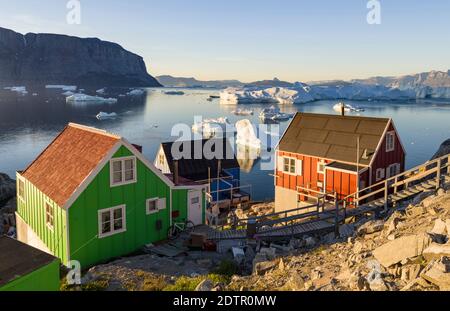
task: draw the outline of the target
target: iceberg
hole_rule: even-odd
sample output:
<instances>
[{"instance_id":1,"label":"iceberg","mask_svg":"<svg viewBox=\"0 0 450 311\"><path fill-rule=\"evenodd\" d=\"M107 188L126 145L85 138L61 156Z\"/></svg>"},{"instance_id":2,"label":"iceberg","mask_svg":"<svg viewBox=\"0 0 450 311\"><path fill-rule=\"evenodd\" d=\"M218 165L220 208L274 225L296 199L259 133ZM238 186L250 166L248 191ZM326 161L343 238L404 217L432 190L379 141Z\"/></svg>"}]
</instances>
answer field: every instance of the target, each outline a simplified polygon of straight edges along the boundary
<instances>
[{"instance_id":1,"label":"iceberg","mask_svg":"<svg viewBox=\"0 0 450 311\"><path fill-rule=\"evenodd\" d=\"M8 90L12 92L16 92L18 94L23 96L28 94L28 92L25 86L14 86L12 87L4 87L5 90Z\"/></svg>"},{"instance_id":2,"label":"iceberg","mask_svg":"<svg viewBox=\"0 0 450 311\"><path fill-rule=\"evenodd\" d=\"M97 92L95 93L100 94L105 94L106 90L105 88L102 88L95 91Z\"/></svg>"},{"instance_id":3,"label":"iceberg","mask_svg":"<svg viewBox=\"0 0 450 311\"><path fill-rule=\"evenodd\" d=\"M75 91L77 90L77 86L65 85L46 85L45 88L48 89L60 89L64 91Z\"/></svg>"},{"instance_id":4,"label":"iceberg","mask_svg":"<svg viewBox=\"0 0 450 311\"><path fill-rule=\"evenodd\" d=\"M237 131L236 139L236 143L239 145L247 146L251 148L258 149L262 148L261 147L261 140L257 138L254 127L250 120L246 119L245 119L238 121L235 126Z\"/></svg>"},{"instance_id":5,"label":"iceberg","mask_svg":"<svg viewBox=\"0 0 450 311\"><path fill-rule=\"evenodd\" d=\"M70 96L75 94L75 93L71 91L67 91L61 94L65 96Z\"/></svg>"},{"instance_id":6,"label":"iceberg","mask_svg":"<svg viewBox=\"0 0 450 311\"><path fill-rule=\"evenodd\" d=\"M261 111L260 115L259 115L261 120L265 121L269 120L274 121L286 121L290 119L295 115L293 114L289 114L280 112L280 109L274 106L269 107L271 108L266 108Z\"/></svg>"},{"instance_id":7,"label":"iceberg","mask_svg":"<svg viewBox=\"0 0 450 311\"><path fill-rule=\"evenodd\" d=\"M126 93L126 95L131 96L140 96L144 95L145 91L146 90L140 89L134 89Z\"/></svg>"},{"instance_id":8,"label":"iceberg","mask_svg":"<svg viewBox=\"0 0 450 311\"><path fill-rule=\"evenodd\" d=\"M103 112L99 112L96 116L96 117L98 120L115 119L117 117L117 113L114 112L110 113Z\"/></svg>"},{"instance_id":9,"label":"iceberg","mask_svg":"<svg viewBox=\"0 0 450 311\"><path fill-rule=\"evenodd\" d=\"M221 117L216 119L205 119L200 122L195 123L192 127L192 131L202 134L206 138L216 137L220 137L220 134L229 133L235 133L236 129L234 125L230 124L227 117Z\"/></svg>"},{"instance_id":10,"label":"iceberg","mask_svg":"<svg viewBox=\"0 0 450 311\"><path fill-rule=\"evenodd\" d=\"M333 109L337 112L342 112L342 108L344 108L344 112L362 112L365 110L362 108L358 107L354 107L348 104L345 104L341 102L333 106Z\"/></svg>"},{"instance_id":11,"label":"iceberg","mask_svg":"<svg viewBox=\"0 0 450 311\"><path fill-rule=\"evenodd\" d=\"M112 104L117 103L117 99L113 98L102 98L104 97L86 95L81 93L77 93L70 96L66 97L66 102L69 103L105 103Z\"/></svg>"},{"instance_id":12,"label":"iceberg","mask_svg":"<svg viewBox=\"0 0 450 311\"><path fill-rule=\"evenodd\" d=\"M316 100L309 87L302 85L298 85L293 88L274 87L268 88L253 87L247 88L228 88L220 93L221 104L226 105L230 105L254 103L288 104L292 104L312 102Z\"/></svg>"},{"instance_id":13,"label":"iceberg","mask_svg":"<svg viewBox=\"0 0 450 311\"><path fill-rule=\"evenodd\" d=\"M253 115L254 113L254 111L249 109L242 109L238 108L238 109L232 111L233 114L239 116L246 116Z\"/></svg>"}]
</instances>

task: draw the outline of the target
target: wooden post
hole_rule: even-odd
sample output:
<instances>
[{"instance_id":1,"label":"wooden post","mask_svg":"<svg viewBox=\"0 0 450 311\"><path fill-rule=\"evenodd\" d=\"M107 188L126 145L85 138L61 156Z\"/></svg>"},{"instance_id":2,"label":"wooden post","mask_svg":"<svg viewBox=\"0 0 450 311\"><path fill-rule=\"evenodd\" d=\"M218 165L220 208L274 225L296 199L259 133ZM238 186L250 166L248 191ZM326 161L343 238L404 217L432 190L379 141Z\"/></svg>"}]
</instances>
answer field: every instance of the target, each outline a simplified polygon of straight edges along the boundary
<instances>
[{"instance_id":1,"label":"wooden post","mask_svg":"<svg viewBox=\"0 0 450 311\"><path fill-rule=\"evenodd\" d=\"M346 214L347 204L347 200L344 200L343 207L344 205L344 221L346 218Z\"/></svg>"},{"instance_id":2,"label":"wooden post","mask_svg":"<svg viewBox=\"0 0 450 311\"><path fill-rule=\"evenodd\" d=\"M441 158L439 158L437 162L437 170L436 185L436 189L439 189L440 188L441 174Z\"/></svg>"},{"instance_id":3,"label":"wooden post","mask_svg":"<svg viewBox=\"0 0 450 311\"><path fill-rule=\"evenodd\" d=\"M384 195L385 204L384 206L384 210L387 211L388 207L388 197L389 193L388 186L388 179L386 179L385 182L384 186L385 190Z\"/></svg>"},{"instance_id":4,"label":"wooden post","mask_svg":"<svg viewBox=\"0 0 450 311\"><path fill-rule=\"evenodd\" d=\"M340 234L339 233L339 203L338 199L337 192L335 192L335 237L338 238L339 238Z\"/></svg>"},{"instance_id":5,"label":"wooden post","mask_svg":"<svg viewBox=\"0 0 450 311\"><path fill-rule=\"evenodd\" d=\"M395 183L394 188L394 193L397 193L398 189L397 182L398 184L398 176L396 176L394 182Z\"/></svg>"}]
</instances>

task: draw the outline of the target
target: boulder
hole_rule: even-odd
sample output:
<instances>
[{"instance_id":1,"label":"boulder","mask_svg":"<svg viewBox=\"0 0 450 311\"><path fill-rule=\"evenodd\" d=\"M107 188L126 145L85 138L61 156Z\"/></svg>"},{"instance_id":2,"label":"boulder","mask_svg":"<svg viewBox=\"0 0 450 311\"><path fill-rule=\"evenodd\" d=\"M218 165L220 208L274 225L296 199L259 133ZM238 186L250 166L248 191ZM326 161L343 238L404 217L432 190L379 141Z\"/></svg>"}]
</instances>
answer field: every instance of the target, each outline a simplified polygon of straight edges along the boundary
<instances>
[{"instance_id":1,"label":"boulder","mask_svg":"<svg viewBox=\"0 0 450 311\"><path fill-rule=\"evenodd\" d=\"M443 142L436 153L433 157L432 160L433 160L448 154L450 153L450 139L447 139L447 140Z\"/></svg>"},{"instance_id":2,"label":"boulder","mask_svg":"<svg viewBox=\"0 0 450 311\"><path fill-rule=\"evenodd\" d=\"M207 278L199 283L195 289L195 291L205 292L208 291L212 291L213 287L214 289L214 284L211 280Z\"/></svg>"},{"instance_id":3,"label":"boulder","mask_svg":"<svg viewBox=\"0 0 450 311\"><path fill-rule=\"evenodd\" d=\"M295 271L291 274L291 276L289 280L286 285L288 289L292 290L293 291L301 291L305 289L305 283L303 279L299 273Z\"/></svg>"},{"instance_id":4,"label":"boulder","mask_svg":"<svg viewBox=\"0 0 450 311\"><path fill-rule=\"evenodd\" d=\"M373 220L367 222L360 227L359 227L357 232L359 236L360 235L371 234L377 232L382 231L384 227L384 221L380 220Z\"/></svg>"},{"instance_id":5,"label":"boulder","mask_svg":"<svg viewBox=\"0 0 450 311\"><path fill-rule=\"evenodd\" d=\"M422 254L424 250L430 245L432 241L430 235L422 233L415 235L401 237L385 244L375 249L373 252L374 257L380 262L380 264L387 268L404 260L410 258L418 256Z\"/></svg>"},{"instance_id":6,"label":"boulder","mask_svg":"<svg viewBox=\"0 0 450 311\"><path fill-rule=\"evenodd\" d=\"M16 195L16 184L15 180L11 179L7 174L1 173L0 174L0 204L5 201L10 199Z\"/></svg>"},{"instance_id":7,"label":"boulder","mask_svg":"<svg viewBox=\"0 0 450 311\"><path fill-rule=\"evenodd\" d=\"M440 290L445 291L450 291L450 271L450 264L447 258L444 258L432 264L431 269L430 269L421 275L423 279L439 287Z\"/></svg>"},{"instance_id":8,"label":"boulder","mask_svg":"<svg viewBox=\"0 0 450 311\"><path fill-rule=\"evenodd\" d=\"M446 222L442 221L441 219L437 219L435 222L434 226L430 233L441 235L446 235L447 230L446 226Z\"/></svg>"},{"instance_id":9,"label":"boulder","mask_svg":"<svg viewBox=\"0 0 450 311\"><path fill-rule=\"evenodd\" d=\"M259 275L263 275L267 272L275 268L278 264L276 261L261 261L263 262L258 262L254 263L253 272L254 274Z\"/></svg>"},{"instance_id":10,"label":"boulder","mask_svg":"<svg viewBox=\"0 0 450 311\"><path fill-rule=\"evenodd\" d=\"M435 259L439 259L444 256L450 257L450 244L441 244L433 243L423 251L423 255L425 259L429 261Z\"/></svg>"}]
</instances>

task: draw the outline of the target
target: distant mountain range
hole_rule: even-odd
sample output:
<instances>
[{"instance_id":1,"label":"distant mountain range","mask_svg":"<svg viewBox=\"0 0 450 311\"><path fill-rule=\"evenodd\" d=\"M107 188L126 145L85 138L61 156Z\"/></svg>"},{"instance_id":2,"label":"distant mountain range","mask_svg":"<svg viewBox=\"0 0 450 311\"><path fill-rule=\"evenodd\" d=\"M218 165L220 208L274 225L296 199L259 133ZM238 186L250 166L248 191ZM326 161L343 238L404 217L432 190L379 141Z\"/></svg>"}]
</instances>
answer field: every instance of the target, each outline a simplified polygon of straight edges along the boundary
<instances>
[{"instance_id":1,"label":"distant mountain range","mask_svg":"<svg viewBox=\"0 0 450 311\"><path fill-rule=\"evenodd\" d=\"M63 35L51 34L41 34L29 33L25 35L0 27L0 85L6 86L19 85L25 85L66 84L82 86L98 86L147 87L160 86L157 80L148 74L143 58L126 50L118 44L101 40L96 38L81 38Z\"/></svg>"}]
</instances>

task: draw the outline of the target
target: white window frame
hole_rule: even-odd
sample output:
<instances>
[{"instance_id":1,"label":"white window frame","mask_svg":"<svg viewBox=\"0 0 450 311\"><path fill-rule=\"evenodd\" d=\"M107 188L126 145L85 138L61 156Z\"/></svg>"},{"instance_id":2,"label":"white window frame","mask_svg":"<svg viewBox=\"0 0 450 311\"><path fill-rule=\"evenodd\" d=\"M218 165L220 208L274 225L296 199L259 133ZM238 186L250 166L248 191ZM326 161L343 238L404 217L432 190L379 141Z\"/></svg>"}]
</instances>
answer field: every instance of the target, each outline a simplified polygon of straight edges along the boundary
<instances>
[{"instance_id":1,"label":"white window frame","mask_svg":"<svg viewBox=\"0 0 450 311\"><path fill-rule=\"evenodd\" d=\"M399 163L396 163L389 165L386 170L386 178L389 178L394 176L400 173L400 171L401 165ZM391 173L391 168L395 168L395 172L392 176Z\"/></svg>"},{"instance_id":2,"label":"white window frame","mask_svg":"<svg viewBox=\"0 0 450 311\"><path fill-rule=\"evenodd\" d=\"M113 207L104 209L98 211L98 237L100 238L104 238L108 237L125 232L126 232L126 205L121 205ZM106 212L110 212L110 232L106 233L102 233L102 214ZM114 230L114 211L118 209L122 209L122 228L118 230Z\"/></svg>"},{"instance_id":3,"label":"white window frame","mask_svg":"<svg viewBox=\"0 0 450 311\"><path fill-rule=\"evenodd\" d=\"M26 202L26 186L25 179L21 177L19 177L18 180L18 184L17 195L20 200L24 203ZM20 194L20 183L23 183L23 198Z\"/></svg>"},{"instance_id":4,"label":"white window frame","mask_svg":"<svg viewBox=\"0 0 450 311\"><path fill-rule=\"evenodd\" d=\"M112 158L110 161L110 185L111 187L115 187L125 185L132 184L137 182L137 160L135 156L127 156L129 157ZM133 172L133 180L125 181L125 161L127 161L128 160L132 160L134 161ZM119 162L120 161L121 162L122 174L122 181L120 182L114 182L114 170L113 165L115 162Z\"/></svg>"},{"instance_id":5,"label":"white window frame","mask_svg":"<svg viewBox=\"0 0 450 311\"><path fill-rule=\"evenodd\" d=\"M161 211L162 210L166 209L166 198L161 198L157 197L155 198L151 198L146 200L146 214L149 215L155 214ZM148 207L149 202L156 202L156 210L149 211L149 205Z\"/></svg>"},{"instance_id":6,"label":"white window frame","mask_svg":"<svg viewBox=\"0 0 450 311\"><path fill-rule=\"evenodd\" d=\"M390 152L395 151L395 140L396 134L395 136L395 131L391 131L386 133L386 152ZM389 144L392 143L392 146Z\"/></svg>"},{"instance_id":7,"label":"white window frame","mask_svg":"<svg viewBox=\"0 0 450 311\"><path fill-rule=\"evenodd\" d=\"M376 181L379 181L384 179L386 175L386 170L383 168L378 168L376 171Z\"/></svg>"},{"instance_id":8,"label":"white window frame","mask_svg":"<svg viewBox=\"0 0 450 311\"><path fill-rule=\"evenodd\" d=\"M317 173L320 174L324 175L325 173L325 167L326 165L325 160L319 160L317 163ZM323 169L322 171L320 170L319 169L321 165L323 165Z\"/></svg>"},{"instance_id":9,"label":"white window frame","mask_svg":"<svg viewBox=\"0 0 450 311\"><path fill-rule=\"evenodd\" d=\"M293 157L289 157L285 156L281 158L283 159L282 163L282 172L286 174L296 176L297 174L297 166L299 163L297 159ZM285 167L285 160L289 160L289 168L286 172ZM294 173L291 172L292 165L291 161L293 160L294 162L294 167L293 165L294 171ZM301 168L300 169L301 171Z\"/></svg>"},{"instance_id":10,"label":"white window frame","mask_svg":"<svg viewBox=\"0 0 450 311\"><path fill-rule=\"evenodd\" d=\"M45 220L46 226L52 231L54 230L55 220L55 208L51 201L47 199L44 199L44 204ZM47 218L48 214L47 209L47 205L50 206L52 213L53 214L51 216L53 224L49 223Z\"/></svg>"}]
</instances>

